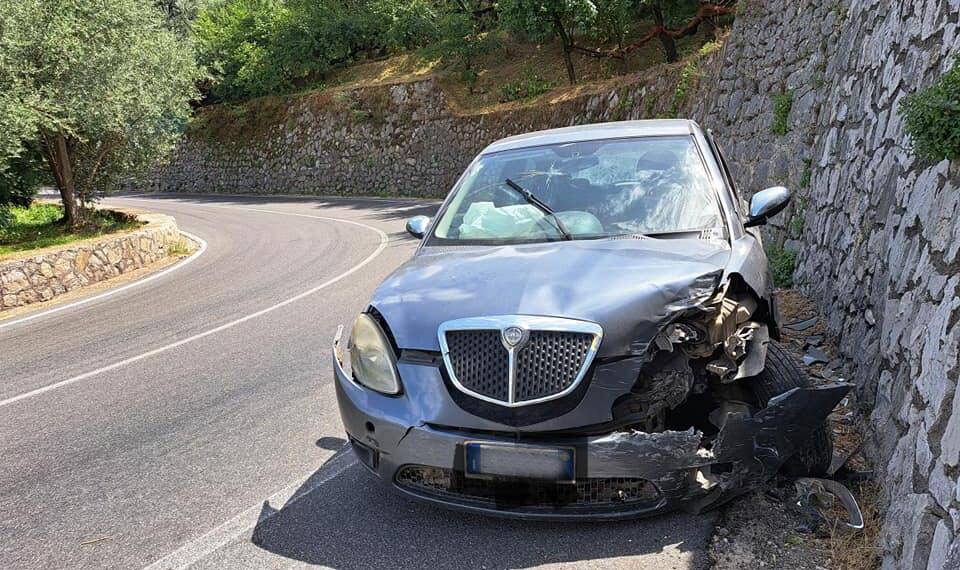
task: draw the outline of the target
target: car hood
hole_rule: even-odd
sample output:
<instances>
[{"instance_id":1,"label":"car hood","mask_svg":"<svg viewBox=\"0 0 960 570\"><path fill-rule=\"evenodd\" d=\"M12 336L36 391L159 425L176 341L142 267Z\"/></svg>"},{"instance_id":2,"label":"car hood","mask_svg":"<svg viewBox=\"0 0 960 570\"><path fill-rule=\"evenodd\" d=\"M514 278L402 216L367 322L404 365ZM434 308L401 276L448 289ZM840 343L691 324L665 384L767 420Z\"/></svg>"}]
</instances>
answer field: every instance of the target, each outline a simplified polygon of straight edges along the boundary
<instances>
[{"instance_id":1,"label":"car hood","mask_svg":"<svg viewBox=\"0 0 960 570\"><path fill-rule=\"evenodd\" d=\"M604 334L599 353L600 357L642 352L670 314L689 306L711 292L731 254L726 242L690 239L604 239L496 246L425 247L388 277L377 290L371 303L386 320L399 348L440 351L437 330L440 323L457 318L499 315L534 315L572 318L600 323Z\"/></svg>"}]
</instances>

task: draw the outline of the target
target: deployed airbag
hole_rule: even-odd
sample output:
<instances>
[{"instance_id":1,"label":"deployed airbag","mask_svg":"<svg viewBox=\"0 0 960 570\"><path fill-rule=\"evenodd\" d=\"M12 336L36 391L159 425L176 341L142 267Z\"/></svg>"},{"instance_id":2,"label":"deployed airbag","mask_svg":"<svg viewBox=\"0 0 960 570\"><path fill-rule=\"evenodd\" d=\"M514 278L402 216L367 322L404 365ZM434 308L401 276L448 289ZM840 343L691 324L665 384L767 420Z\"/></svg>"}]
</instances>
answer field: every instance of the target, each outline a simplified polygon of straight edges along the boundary
<instances>
[{"instance_id":1,"label":"deployed airbag","mask_svg":"<svg viewBox=\"0 0 960 570\"><path fill-rule=\"evenodd\" d=\"M465 213L459 230L461 239L505 239L531 237L540 237L549 233L554 234L557 232L547 228L554 223L546 218L545 214L532 205L525 204L497 207L491 202L474 202ZM604 232L601 222L590 213L578 211L557 212L557 217L561 220L568 231L574 235L600 234Z\"/></svg>"}]
</instances>

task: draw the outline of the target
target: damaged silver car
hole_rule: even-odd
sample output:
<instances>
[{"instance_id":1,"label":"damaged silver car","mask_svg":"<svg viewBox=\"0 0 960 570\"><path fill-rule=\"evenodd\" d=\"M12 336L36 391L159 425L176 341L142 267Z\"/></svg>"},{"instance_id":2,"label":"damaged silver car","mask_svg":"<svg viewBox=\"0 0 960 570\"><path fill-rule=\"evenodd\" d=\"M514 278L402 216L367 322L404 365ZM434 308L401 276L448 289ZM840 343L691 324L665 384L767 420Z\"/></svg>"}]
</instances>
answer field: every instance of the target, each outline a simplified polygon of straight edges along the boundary
<instances>
[{"instance_id":1,"label":"damaged silver car","mask_svg":"<svg viewBox=\"0 0 960 570\"><path fill-rule=\"evenodd\" d=\"M491 143L469 166L433 219L409 219L407 230L422 240L414 256L381 283L367 309L355 320L346 348L334 341L335 383L343 423L357 457L380 479L408 495L443 506L496 515L551 519L619 519L684 508L695 512L714 507L769 480L780 470L796 475L820 475L829 467L833 447L824 419L849 390L849 384L815 386L781 346L772 280L757 228L787 205L791 194L780 186L757 192L746 208L711 135L686 119L601 124L542 131Z\"/></svg>"}]
</instances>

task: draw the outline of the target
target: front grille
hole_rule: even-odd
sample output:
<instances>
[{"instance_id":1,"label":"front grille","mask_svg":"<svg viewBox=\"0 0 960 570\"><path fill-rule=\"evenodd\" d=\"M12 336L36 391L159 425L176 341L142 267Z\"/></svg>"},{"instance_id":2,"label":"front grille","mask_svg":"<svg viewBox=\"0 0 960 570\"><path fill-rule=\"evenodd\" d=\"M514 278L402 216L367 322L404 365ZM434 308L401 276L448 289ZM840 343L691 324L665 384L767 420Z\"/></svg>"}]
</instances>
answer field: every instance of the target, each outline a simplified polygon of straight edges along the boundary
<instances>
[{"instance_id":1,"label":"front grille","mask_svg":"<svg viewBox=\"0 0 960 570\"><path fill-rule=\"evenodd\" d=\"M574 484L553 483L510 478L478 479L467 478L455 470L418 465L407 465L400 469L395 478L397 485L418 494L454 502L473 503L486 507L523 508L594 508L653 507L659 504L662 495L654 483L642 478L602 478L580 479Z\"/></svg>"},{"instance_id":2,"label":"front grille","mask_svg":"<svg viewBox=\"0 0 960 570\"><path fill-rule=\"evenodd\" d=\"M508 378L509 374L508 351L501 341L500 330L464 330L462 331L448 331L446 335L452 372L463 386L473 392L498 400L506 401L508 397Z\"/></svg>"},{"instance_id":3,"label":"front grille","mask_svg":"<svg viewBox=\"0 0 960 570\"><path fill-rule=\"evenodd\" d=\"M529 405L561 396L570 392L586 372L600 339L601 329L596 324L573 320L542 317L488 317L447 322L441 326L440 337L448 372L457 388L473 396L510 406ZM522 337L519 343L508 344L504 336L509 329L522 329Z\"/></svg>"},{"instance_id":4,"label":"front grille","mask_svg":"<svg viewBox=\"0 0 960 570\"><path fill-rule=\"evenodd\" d=\"M571 386L577 377L592 344L593 335L582 333L574 333L550 331L531 331L528 342L517 351L516 364L515 400L519 402L536 399L562 392Z\"/></svg>"}]
</instances>

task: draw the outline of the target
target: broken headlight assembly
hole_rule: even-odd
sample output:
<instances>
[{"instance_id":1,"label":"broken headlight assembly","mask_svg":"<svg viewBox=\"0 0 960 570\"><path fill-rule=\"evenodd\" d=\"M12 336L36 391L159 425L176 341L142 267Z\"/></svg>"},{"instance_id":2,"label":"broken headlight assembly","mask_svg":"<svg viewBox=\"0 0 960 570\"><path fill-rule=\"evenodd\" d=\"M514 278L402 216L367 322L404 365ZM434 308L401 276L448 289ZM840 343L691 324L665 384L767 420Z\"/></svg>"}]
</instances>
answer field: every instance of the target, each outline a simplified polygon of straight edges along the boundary
<instances>
[{"instance_id":1,"label":"broken headlight assembly","mask_svg":"<svg viewBox=\"0 0 960 570\"><path fill-rule=\"evenodd\" d=\"M379 324L369 314L361 313L354 322L348 347L353 377L358 384L377 392L389 395L400 394L400 384L396 366L396 359L391 346Z\"/></svg>"}]
</instances>

